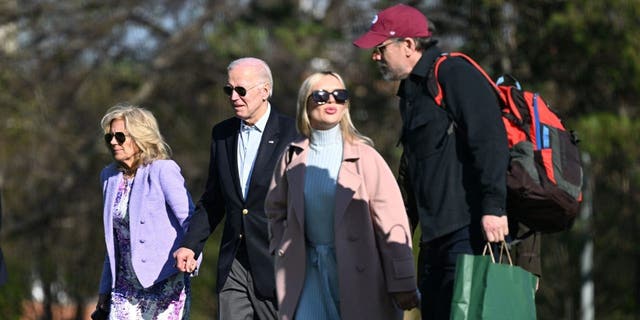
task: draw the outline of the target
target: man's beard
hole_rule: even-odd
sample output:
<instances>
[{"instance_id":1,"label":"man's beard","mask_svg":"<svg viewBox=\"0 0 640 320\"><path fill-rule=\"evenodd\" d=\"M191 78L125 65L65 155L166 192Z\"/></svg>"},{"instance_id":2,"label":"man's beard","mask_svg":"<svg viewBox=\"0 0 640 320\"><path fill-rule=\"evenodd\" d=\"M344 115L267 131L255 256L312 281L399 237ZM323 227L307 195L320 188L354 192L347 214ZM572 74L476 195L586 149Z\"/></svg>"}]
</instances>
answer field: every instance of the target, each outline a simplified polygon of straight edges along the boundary
<instances>
[{"instance_id":1,"label":"man's beard","mask_svg":"<svg viewBox=\"0 0 640 320\"><path fill-rule=\"evenodd\" d=\"M384 80L389 81L401 80L398 75L393 72L388 66L385 62L379 61L377 63L378 68L380 71Z\"/></svg>"}]
</instances>

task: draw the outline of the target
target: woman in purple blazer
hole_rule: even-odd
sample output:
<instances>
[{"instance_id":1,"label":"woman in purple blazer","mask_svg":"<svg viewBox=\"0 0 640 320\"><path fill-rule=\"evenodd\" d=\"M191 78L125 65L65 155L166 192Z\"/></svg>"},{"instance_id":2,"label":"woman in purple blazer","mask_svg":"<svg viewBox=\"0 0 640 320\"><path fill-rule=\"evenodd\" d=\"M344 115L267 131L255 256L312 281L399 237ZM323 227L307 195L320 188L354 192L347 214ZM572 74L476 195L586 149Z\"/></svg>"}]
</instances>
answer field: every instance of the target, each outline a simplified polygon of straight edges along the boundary
<instances>
[{"instance_id":1,"label":"woman in purple blazer","mask_svg":"<svg viewBox=\"0 0 640 320\"><path fill-rule=\"evenodd\" d=\"M99 290L100 298L91 319L187 319L189 315L190 295L189 275L175 269L172 254L177 248L188 226L188 222L194 207L178 165L169 159L170 149L161 135L155 118L151 112L142 108L126 105L118 105L108 110L101 121L105 142L115 161L102 170L100 177L103 191L105 244L107 250Z\"/></svg>"}]
</instances>

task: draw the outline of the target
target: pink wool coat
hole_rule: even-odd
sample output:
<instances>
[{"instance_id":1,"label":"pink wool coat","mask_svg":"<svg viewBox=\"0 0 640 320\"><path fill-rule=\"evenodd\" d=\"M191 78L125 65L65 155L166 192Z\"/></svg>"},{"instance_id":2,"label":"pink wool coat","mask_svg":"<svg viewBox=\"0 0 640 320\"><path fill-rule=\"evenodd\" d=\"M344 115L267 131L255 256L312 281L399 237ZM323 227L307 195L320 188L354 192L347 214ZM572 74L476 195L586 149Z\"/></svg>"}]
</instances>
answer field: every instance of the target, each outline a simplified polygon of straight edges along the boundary
<instances>
[{"instance_id":1,"label":"pink wool coat","mask_svg":"<svg viewBox=\"0 0 640 320\"><path fill-rule=\"evenodd\" d=\"M365 144L344 142L343 157L338 176L335 200L335 245L339 284L340 309L341 319L402 319L403 312L395 306L389 293L416 290L416 284L410 228L399 188L393 174L384 160L373 148ZM304 207L303 189L309 141L305 139L292 143L284 153L274 172L273 178L265 203L265 211L269 220L270 250L275 256L276 288L280 319L293 319L304 282L306 261Z\"/></svg>"}]
</instances>

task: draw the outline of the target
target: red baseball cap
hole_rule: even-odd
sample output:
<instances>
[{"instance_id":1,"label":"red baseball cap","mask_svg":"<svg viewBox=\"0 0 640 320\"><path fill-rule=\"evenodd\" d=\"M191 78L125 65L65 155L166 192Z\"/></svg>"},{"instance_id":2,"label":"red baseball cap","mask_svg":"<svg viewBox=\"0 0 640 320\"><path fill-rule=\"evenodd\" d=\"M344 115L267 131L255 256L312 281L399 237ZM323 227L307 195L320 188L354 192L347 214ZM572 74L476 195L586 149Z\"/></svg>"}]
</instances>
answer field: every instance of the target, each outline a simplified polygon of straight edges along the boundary
<instances>
[{"instance_id":1,"label":"red baseball cap","mask_svg":"<svg viewBox=\"0 0 640 320\"><path fill-rule=\"evenodd\" d=\"M427 19L423 13L409 5L399 4L383 10L378 13L372 20L370 30L358 39L353 42L355 46L366 49L375 47L390 38L419 37L427 37L431 36L431 32L428 27Z\"/></svg>"}]
</instances>

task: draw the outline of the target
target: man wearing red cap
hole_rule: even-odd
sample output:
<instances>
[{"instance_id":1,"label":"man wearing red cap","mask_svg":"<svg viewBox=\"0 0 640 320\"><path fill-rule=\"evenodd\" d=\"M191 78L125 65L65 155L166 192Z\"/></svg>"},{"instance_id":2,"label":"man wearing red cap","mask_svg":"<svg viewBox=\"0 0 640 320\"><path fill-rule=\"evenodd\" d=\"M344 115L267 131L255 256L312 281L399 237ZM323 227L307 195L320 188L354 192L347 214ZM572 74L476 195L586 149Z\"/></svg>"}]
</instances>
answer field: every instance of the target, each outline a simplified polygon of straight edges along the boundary
<instances>
[{"instance_id":1,"label":"man wearing red cap","mask_svg":"<svg viewBox=\"0 0 640 320\"><path fill-rule=\"evenodd\" d=\"M502 242L509 231L506 214L506 172L509 156L506 137L496 96L482 74L461 58L449 58L440 66L438 76L444 95L444 107L437 106L427 87L427 80L434 62L442 52L432 38L427 19L421 12L410 6L399 4L381 11L374 17L369 31L353 43L360 48L374 48L372 55L385 80L401 80L398 94L403 125L401 139L403 146L399 181L405 193L407 211L414 227L419 220L422 233L418 265L420 289L423 297L421 309L423 319L449 319L456 260L459 254L481 254L485 242Z\"/></svg>"}]
</instances>

